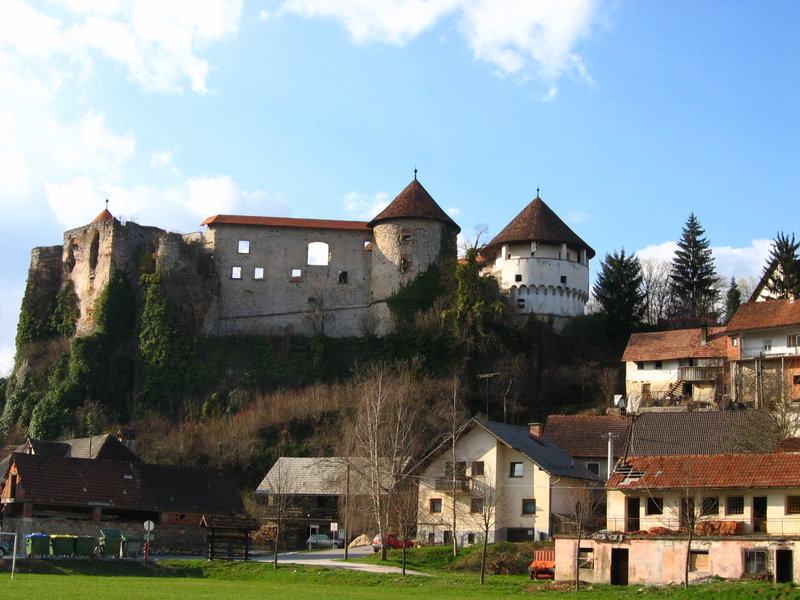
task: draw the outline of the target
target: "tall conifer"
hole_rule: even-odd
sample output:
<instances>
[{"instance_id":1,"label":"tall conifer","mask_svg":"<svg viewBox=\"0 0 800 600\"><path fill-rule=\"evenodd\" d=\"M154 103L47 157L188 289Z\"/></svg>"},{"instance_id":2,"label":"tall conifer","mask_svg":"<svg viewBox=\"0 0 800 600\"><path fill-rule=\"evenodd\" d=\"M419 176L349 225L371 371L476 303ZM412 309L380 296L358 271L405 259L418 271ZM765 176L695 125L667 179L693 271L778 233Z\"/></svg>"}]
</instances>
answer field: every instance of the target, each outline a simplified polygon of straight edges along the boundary
<instances>
[{"instance_id":1,"label":"tall conifer","mask_svg":"<svg viewBox=\"0 0 800 600\"><path fill-rule=\"evenodd\" d=\"M645 305L645 294L643 288L643 280L640 263L635 255L626 256L624 248L620 253L607 254L602 264L593 289L594 295L607 319L610 328L621 335L627 335L632 331L633 327L643 320Z\"/></svg>"},{"instance_id":2,"label":"tall conifer","mask_svg":"<svg viewBox=\"0 0 800 600\"><path fill-rule=\"evenodd\" d=\"M704 236L705 232L694 213L691 213L684 227L671 265L670 280L671 303L673 316L694 322L698 322L714 316L714 306L718 293L714 286L717 278L709 240Z\"/></svg>"}]
</instances>

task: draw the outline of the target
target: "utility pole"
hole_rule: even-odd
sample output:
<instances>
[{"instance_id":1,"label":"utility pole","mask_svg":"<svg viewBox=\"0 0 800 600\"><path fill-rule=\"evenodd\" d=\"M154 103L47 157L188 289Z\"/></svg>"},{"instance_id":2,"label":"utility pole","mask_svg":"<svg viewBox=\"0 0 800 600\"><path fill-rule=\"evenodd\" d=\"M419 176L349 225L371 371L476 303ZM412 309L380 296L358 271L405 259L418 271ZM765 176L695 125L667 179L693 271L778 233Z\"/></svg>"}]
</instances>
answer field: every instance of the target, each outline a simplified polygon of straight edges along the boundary
<instances>
[{"instance_id":1,"label":"utility pole","mask_svg":"<svg viewBox=\"0 0 800 600\"><path fill-rule=\"evenodd\" d=\"M602 435L602 437L608 440L607 463L607 472L606 481L611 476L614 466L614 439L620 436L619 435L611 432Z\"/></svg>"}]
</instances>

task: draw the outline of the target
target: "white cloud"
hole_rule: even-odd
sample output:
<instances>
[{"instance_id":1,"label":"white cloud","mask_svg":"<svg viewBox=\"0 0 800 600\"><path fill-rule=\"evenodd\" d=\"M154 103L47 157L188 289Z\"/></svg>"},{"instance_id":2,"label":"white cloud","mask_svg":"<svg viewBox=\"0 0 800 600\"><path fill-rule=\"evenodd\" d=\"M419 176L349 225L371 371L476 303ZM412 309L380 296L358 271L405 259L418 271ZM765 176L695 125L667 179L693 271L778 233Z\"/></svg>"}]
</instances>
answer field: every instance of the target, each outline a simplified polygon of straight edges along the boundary
<instances>
[{"instance_id":1,"label":"white cloud","mask_svg":"<svg viewBox=\"0 0 800 600\"><path fill-rule=\"evenodd\" d=\"M749 246L735 248L728 246L712 247L712 253L714 257L717 274L727 280L731 277L742 278L760 278L771 246L771 240L757 239L751 242ZM669 241L658 245L651 245L635 252L640 259L651 258L671 263L677 246L676 242Z\"/></svg>"},{"instance_id":2,"label":"white cloud","mask_svg":"<svg viewBox=\"0 0 800 600\"><path fill-rule=\"evenodd\" d=\"M587 81L591 79L583 59L574 49L579 41L589 36L598 16L598 0L337 0L284 0L279 12L291 12L302 16L330 18L341 22L356 43L375 41L403 45L448 17L454 17L458 27L477 59L494 65L501 75L514 75L524 80L532 67L540 79L551 84L545 99L552 99L556 93L555 81L564 74L572 74Z\"/></svg>"},{"instance_id":3,"label":"white cloud","mask_svg":"<svg viewBox=\"0 0 800 600\"><path fill-rule=\"evenodd\" d=\"M371 219L378 215L390 202L389 196L386 192L381 192L371 195L359 192L350 192L343 197L345 211L352 213L357 218L367 220Z\"/></svg>"},{"instance_id":4,"label":"white cloud","mask_svg":"<svg viewBox=\"0 0 800 600\"><path fill-rule=\"evenodd\" d=\"M453 217L460 215L461 211L459 208L455 207L451 207L446 210L447 214Z\"/></svg>"}]
</instances>

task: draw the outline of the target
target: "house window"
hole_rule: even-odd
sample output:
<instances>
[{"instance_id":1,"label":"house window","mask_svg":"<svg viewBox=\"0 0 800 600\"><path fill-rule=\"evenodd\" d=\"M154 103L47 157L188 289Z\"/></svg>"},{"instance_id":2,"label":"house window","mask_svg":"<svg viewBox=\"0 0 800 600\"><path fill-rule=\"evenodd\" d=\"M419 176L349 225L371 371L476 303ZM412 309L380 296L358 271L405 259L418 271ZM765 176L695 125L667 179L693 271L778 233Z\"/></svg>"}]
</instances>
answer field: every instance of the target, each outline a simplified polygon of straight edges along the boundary
<instances>
[{"instance_id":1,"label":"house window","mask_svg":"<svg viewBox=\"0 0 800 600\"><path fill-rule=\"evenodd\" d=\"M663 497L648 497L646 503L646 515L663 515Z\"/></svg>"},{"instance_id":2,"label":"house window","mask_svg":"<svg viewBox=\"0 0 800 600\"><path fill-rule=\"evenodd\" d=\"M800 514L800 496L786 496L786 514Z\"/></svg>"},{"instance_id":3,"label":"house window","mask_svg":"<svg viewBox=\"0 0 800 600\"><path fill-rule=\"evenodd\" d=\"M744 571L746 574L753 575L765 574L767 571L767 554L766 550L744 550Z\"/></svg>"},{"instance_id":4,"label":"house window","mask_svg":"<svg viewBox=\"0 0 800 600\"><path fill-rule=\"evenodd\" d=\"M709 554L708 550L690 550L690 561L689 567L690 571L708 572L709 568Z\"/></svg>"},{"instance_id":5,"label":"house window","mask_svg":"<svg viewBox=\"0 0 800 600\"><path fill-rule=\"evenodd\" d=\"M341 284L347 284L348 282L348 272L346 271L340 271L338 275L338 283Z\"/></svg>"},{"instance_id":6,"label":"house window","mask_svg":"<svg viewBox=\"0 0 800 600\"><path fill-rule=\"evenodd\" d=\"M535 499L522 499L522 515L531 515L535 514L536 510L536 503Z\"/></svg>"},{"instance_id":7,"label":"house window","mask_svg":"<svg viewBox=\"0 0 800 600\"><path fill-rule=\"evenodd\" d=\"M561 275L560 280L562 284L566 284L567 282L567 276L562 276Z\"/></svg>"},{"instance_id":8,"label":"house window","mask_svg":"<svg viewBox=\"0 0 800 600\"><path fill-rule=\"evenodd\" d=\"M238 253L243 254L249 254L250 250L250 242L247 240L239 240L238 243Z\"/></svg>"},{"instance_id":9,"label":"house window","mask_svg":"<svg viewBox=\"0 0 800 600\"><path fill-rule=\"evenodd\" d=\"M797 334L787 335L787 346L790 347L800 347L800 335Z\"/></svg>"},{"instance_id":10,"label":"house window","mask_svg":"<svg viewBox=\"0 0 800 600\"><path fill-rule=\"evenodd\" d=\"M766 339L764 340L763 341L763 351L766 352L770 352L772 349L772 339Z\"/></svg>"},{"instance_id":11,"label":"house window","mask_svg":"<svg viewBox=\"0 0 800 600\"><path fill-rule=\"evenodd\" d=\"M726 515L740 515L744 514L744 496L732 496L726 498Z\"/></svg>"},{"instance_id":12,"label":"house window","mask_svg":"<svg viewBox=\"0 0 800 600\"><path fill-rule=\"evenodd\" d=\"M451 479L455 478L458 479L464 479L466 476L466 462L462 461L458 461L455 463L451 461L447 461L445 464L445 468L444 472L446 478ZM454 463L456 465L454 470Z\"/></svg>"},{"instance_id":13,"label":"house window","mask_svg":"<svg viewBox=\"0 0 800 600\"><path fill-rule=\"evenodd\" d=\"M479 514L483 512L484 508L484 500L480 498L472 498L470 504L470 513Z\"/></svg>"},{"instance_id":14,"label":"house window","mask_svg":"<svg viewBox=\"0 0 800 600\"><path fill-rule=\"evenodd\" d=\"M599 475L599 463L588 463L587 465L587 469L595 475Z\"/></svg>"},{"instance_id":15,"label":"house window","mask_svg":"<svg viewBox=\"0 0 800 600\"><path fill-rule=\"evenodd\" d=\"M733 347L737 347L739 344L739 339L738 337L735 337L731 338L731 344Z\"/></svg>"},{"instance_id":16,"label":"house window","mask_svg":"<svg viewBox=\"0 0 800 600\"><path fill-rule=\"evenodd\" d=\"M792 377L793 385L800 385L800 375L796 374L795 373Z\"/></svg>"},{"instance_id":17,"label":"house window","mask_svg":"<svg viewBox=\"0 0 800 600\"><path fill-rule=\"evenodd\" d=\"M467 536L467 543L470 544L474 544L475 542L475 534L473 533L468 533Z\"/></svg>"},{"instance_id":18,"label":"house window","mask_svg":"<svg viewBox=\"0 0 800 600\"><path fill-rule=\"evenodd\" d=\"M240 266L233 266L231 270L231 278L234 279L241 279L242 275L242 267Z\"/></svg>"},{"instance_id":19,"label":"house window","mask_svg":"<svg viewBox=\"0 0 800 600\"><path fill-rule=\"evenodd\" d=\"M300 269L292 269L291 272L291 280L294 281L298 281L301 279L302 275L302 270Z\"/></svg>"},{"instance_id":20,"label":"house window","mask_svg":"<svg viewBox=\"0 0 800 600\"><path fill-rule=\"evenodd\" d=\"M593 548L585 548L581 547L583 548L579 548L578 555L578 569L593 569Z\"/></svg>"},{"instance_id":21,"label":"house window","mask_svg":"<svg viewBox=\"0 0 800 600\"><path fill-rule=\"evenodd\" d=\"M263 280L264 278L264 268L260 267L255 267L254 270L253 278L256 280Z\"/></svg>"},{"instance_id":22,"label":"house window","mask_svg":"<svg viewBox=\"0 0 800 600\"><path fill-rule=\"evenodd\" d=\"M662 369L662 367L663 365L661 360L657 360L654 364L654 369L658 370Z\"/></svg>"},{"instance_id":23,"label":"house window","mask_svg":"<svg viewBox=\"0 0 800 600\"><path fill-rule=\"evenodd\" d=\"M484 475L484 461L473 461L471 468L471 475L474 477L479 477Z\"/></svg>"},{"instance_id":24,"label":"house window","mask_svg":"<svg viewBox=\"0 0 800 600\"><path fill-rule=\"evenodd\" d=\"M443 505L441 498L434 498L430 500L430 513L442 513L442 509Z\"/></svg>"},{"instance_id":25,"label":"house window","mask_svg":"<svg viewBox=\"0 0 800 600\"><path fill-rule=\"evenodd\" d=\"M509 477L523 477L523 462L511 462L510 464Z\"/></svg>"},{"instance_id":26,"label":"house window","mask_svg":"<svg viewBox=\"0 0 800 600\"><path fill-rule=\"evenodd\" d=\"M635 363L638 370L643 370L644 368L644 362L640 361L636 361Z\"/></svg>"},{"instance_id":27,"label":"house window","mask_svg":"<svg viewBox=\"0 0 800 600\"><path fill-rule=\"evenodd\" d=\"M515 277L515 282L521 282L522 280L522 275L520 274L516 274Z\"/></svg>"},{"instance_id":28,"label":"house window","mask_svg":"<svg viewBox=\"0 0 800 600\"><path fill-rule=\"evenodd\" d=\"M702 503L702 516L711 515L719 515L719 497L704 497Z\"/></svg>"}]
</instances>

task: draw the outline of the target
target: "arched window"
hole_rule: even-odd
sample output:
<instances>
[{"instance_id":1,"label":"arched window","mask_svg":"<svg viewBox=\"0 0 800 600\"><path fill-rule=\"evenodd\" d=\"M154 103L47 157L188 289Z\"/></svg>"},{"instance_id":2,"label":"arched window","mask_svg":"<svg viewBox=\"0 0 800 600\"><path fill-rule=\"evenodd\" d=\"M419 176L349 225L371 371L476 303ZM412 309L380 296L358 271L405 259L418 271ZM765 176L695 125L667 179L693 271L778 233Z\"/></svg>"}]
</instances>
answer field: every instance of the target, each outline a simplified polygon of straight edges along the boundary
<instances>
[{"instance_id":1,"label":"arched window","mask_svg":"<svg viewBox=\"0 0 800 600\"><path fill-rule=\"evenodd\" d=\"M308 246L307 264L314 266L325 266L329 264L330 257L329 252L329 245L324 242L310 242Z\"/></svg>"}]
</instances>

